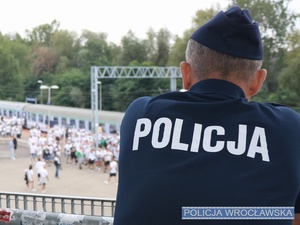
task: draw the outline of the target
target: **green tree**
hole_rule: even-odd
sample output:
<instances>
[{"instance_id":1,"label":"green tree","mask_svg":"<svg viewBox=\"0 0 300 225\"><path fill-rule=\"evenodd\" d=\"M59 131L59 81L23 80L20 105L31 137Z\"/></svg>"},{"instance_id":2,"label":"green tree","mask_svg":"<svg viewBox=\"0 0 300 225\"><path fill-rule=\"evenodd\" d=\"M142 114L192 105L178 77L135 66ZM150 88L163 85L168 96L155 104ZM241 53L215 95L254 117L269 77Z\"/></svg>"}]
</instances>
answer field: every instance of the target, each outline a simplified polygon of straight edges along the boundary
<instances>
[{"instance_id":1,"label":"green tree","mask_svg":"<svg viewBox=\"0 0 300 225\"><path fill-rule=\"evenodd\" d=\"M103 33L96 33L86 30L84 30L81 37L80 38L80 43L84 43L81 49L79 50L77 60L77 65L86 71L90 71L90 67L93 66L107 66L111 65L114 60L113 49L114 51L114 45L111 45L107 40L107 34Z\"/></svg>"},{"instance_id":2,"label":"green tree","mask_svg":"<svg viewBox=\"0 0 300 225\"><path fill-rule=\"evenodd\" d=\"M175 37L174 45L171 48L169 59L167 65L170 66L179 66L181 61L185 61L185 52L187 43L191 33L191 31L185 31L182 38L181 38L178 36Z\"/></svg>"},{"instance_id":3,"label":"green tree","mask_svg":"<svg viewBox=\"0 0 300 225\"><path fill-rule=\"evenodd\" d=\"M20 75L23 81L25 79L30 75L31 75L32 67L32 50L31 48L18 33L14 36L6 36L10 41L9 40L10 44L11 53L18 62L18 66Z\"/></svg>"},{"instance_id":4,"label":"green tree","mask_svg":"<svg viewBox=\"0 0 300 225\"><path fill-rule=\"evenodd\" d=\"M268 69L268 74L266 84L267 91L271 92L275 92L278 87L278 77L281 70L284 66L284 57L286 52L287 44L286 40L289 32L293 30L297 16L297 15L288 8L289 4L292 0L255 0L251 1L245 0L232 0L232 5L237 5L243 8L249 9L254 20L259 22L263 42L264 52L264 68Z\"/></svg>"},{"instance_id":5,"label":"green tree","mask_svg":"<svg viewBox=\"0 0 300 225\"><path fill-rule=\"evenodd\" d=\"M0 98L10 100L19 99L23 99L24 89L22 85L23 80L21 75L20 68L20 64L24 62L27 56L26 51L26 46L21 45L21 43L15 44L12 40L12 38L8 36L3 36L0 32ZM19 55L14 54L20 51Z\"/></svg>"},{"instance_id":6,"label":"green tree","mask_svg":"<svg viewBox=\"0 0 300 225\"><path fill-rule=\"evenodd\" d=\"M63 73L53 78L52 83L60 86L59 90L56 90L55 96L53 97L55 104L59 105L70 106L75 107L90 108L90 76L86 74L80 69L69 69Z\"/></svg>"},{"instance_id":7,"label":"green tree","mask_svg":"<svg viewBox=\"0 0 300 225\"><path fill-rule=\"evenodd\" d=\"M166 65L168 61L170 49L170 40L171 36L170 32L166 29L160 29L157 34L157 47L156 56L155 65L160 66L166 66Z\"/></svg>"},{"instance_id":8,"label":"green tree","mask_svg":"<svg viewBox=\"0 0 300 225\"><path fill-rule=\"evenodd\" d=\"M59 30L60 23L56 20L54 20L49 24L43 24L36 27L31 30L26 30L26 39L32 46L39 45L43 45L48 47L52 47L53 43L52 42L52 37L55 32Z\"/></svg>"},{"instance_id":9,"label":"green tree","mask_svg":"<svg viewBox=\"0 0 300 225\"><path fill-rule=\"evenodd\" d=\"M170 90L169 86L171 81L167 78L143 78L120 78L116 80L114 84L110 89L110 93L112 93L114 100L111 102L113 107L108 110L125 111L126 109L132 101L142 96L155 96L161 93L167 92ZM146 67L150 67L154 65L149 62L145 62L140 64L136 61L132 61L129 66L137 67L141 66Z\"/></svg>"},{"instance_id":10,"label":"green tree","mask_svg":"<svg viewBox=\"0 0 300 225\"><path fill-rule=\"evenodd\" d=\"M32 76L32 71L31 73L32 67L32 55L31 48L18 33L13 35L5 35L3 41L7 43L1 43L9 48L9 55L10 53L12 58L13 56L13 60L12 62L16 61L16 65L15 68L11 67L15 70L13 72L14 74L16 69L17 73L15 76L16 76L17 81L16 83L14 82L9 90L12 91L14 90L16 94L13 94L10 98L13 100L24 101L25 97L25 93L26 85L25 87L26 80Z\"/></svg>"},{"instance_id":11,"label":"green tree","mask_svg":"<svg viewBox=\"0 0 300 225\"><path fill-rule=\"evenodd\" d=\"M136 61L140 63L147 61L147 49L145 45L141 40L136 37L132 31L129 31L126 36L124 36L121 40L121 51L119 59L117 63L121 66L128 66L132 61Z\"/></svg>"},{"instance_id":12,"label":"green tree","mask_svg":"<svg viewBox=\"0 0 300 225\"><path fill-rule=\"evenodd\" d=\"M192 17L192 27L184 31L182 37L176 36L175 37L174 43L171 49L168 62L167 61L167 66L174 66L179 67L181 61L185 61L185 52L188 41L193 32L199 27L215 16L215 15L219 10L221 5L217 4L216 5L212 5L210 8L206 9L197 10L197 11L194 17ZM182 88L182 84L181 79L178 79L177 85L177 89L181 89Z\"/></svg>"},{"instance_id":13,"label":"green tree","mask_svg":"<svg viewBox=\"0 0 300 225\"><path fill-rule=\"evenodd\" d=\"M166 29L160 29L156 34L152 28L150 28L147 33L147 39L145 39L143 43L148 54L147 55L147 61L152 62L154 65L159 66L166 66L167 63L169 58L171 46L170 39L171 41L171 33Z\"/></svg>"},{"instance_id":14,"label":"green tree","mask_svg":"<svg viewBox=\"0 0 300 225\"><path fill-rule=\"evenodd\" d=\"M52 41L53 48L57 54L58 56L58 65L57 70L58 72L62 72L70 67L76 67L77 65L77 53L79 50L81 46L80 47L80 42L78 38L76 33L67 31L68 30L58 30L53 33L52 37Z\"/></svg>"},{"instance_id":15,"label":"green tree","mask_svg":"<svg viewBox=\"0 0 300 225\"><path fill-rule=\"evenodd\" d=\"M192 19L192 27L183 32L183 37L181 38L178 36L175 37L175 42L172 48L171 49L171 53L167 65L172 66L179 66L180 62L185 60L185 52L187 43L190 37L195 30L202 25L215 16L217 12L218 12L220 8L220 4L215 4L217 5L212 5L210 8L206 9L197 10L196 14Z\"/></svg>"},{"instance_id":16,"label":"green tree","mask_svg":"<svg viewBox=\"0 0 300 225\"><path fill-rule=\"evenodd\" d=\"M44 73L46 73L55 74L57 70L57 67L59 63L59 57L57 53L54 49L44 46L40 46L36 48L35 48L33 53L34 57L33 66L33 74L37 77L35 78L40 79L41 75Z\"/></svg>"},{"instance_id":17,"label":"green tree","mask_svg":"<svg viewBox=\"0 0 300 225\"><path fill-rule=\"evenodd\" d=\"M151 96L151 91L153 87L152 82L148 82L151 80L145 78L141 79L125 78L120 78L115 82L114 89L115 96L114 96L116 100L112 102L113 106L114 109L118 111L125 111L126 109L132 101L139 97L144 96Z\"/></svg>"},{"instance_id":18,"label":"green tree","mask_svg":"<svg viewBox=\"0 0 300 225\"><path fill-rule=\"evenodd\" d=\"M279 75L279 89L274 96L275 100L291 106L300 106L300 49L300 31L297 30L289 34L287 41L289 50L284 60L285 66L281 71Z\"/></svg>"}]
</instances>

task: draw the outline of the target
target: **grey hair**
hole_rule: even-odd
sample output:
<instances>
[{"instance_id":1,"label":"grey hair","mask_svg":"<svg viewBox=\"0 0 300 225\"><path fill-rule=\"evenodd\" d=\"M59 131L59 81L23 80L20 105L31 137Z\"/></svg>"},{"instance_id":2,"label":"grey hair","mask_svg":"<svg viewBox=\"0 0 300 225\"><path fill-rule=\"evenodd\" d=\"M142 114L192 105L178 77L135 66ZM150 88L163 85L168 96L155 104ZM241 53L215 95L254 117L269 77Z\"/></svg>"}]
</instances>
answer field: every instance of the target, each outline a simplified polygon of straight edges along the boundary
<instances>
[{"instance_id":1,"label":"grey hair","mask_svg":"<svg viewBox=\"0 0 300 225\"><path fill-rule=\"evenodd\" d=\"M263 61L261 60L252 60L241 58L235 57L221 53L206 47L191 39L190 39L187 46L186 53L186 60L191 66L193 74L200 80L208 79L210 74L215 73L222 79L226 79L230 78L239 79L244 82L249 81L252 76L261 68Z\"/></svg>"}]
</instances>

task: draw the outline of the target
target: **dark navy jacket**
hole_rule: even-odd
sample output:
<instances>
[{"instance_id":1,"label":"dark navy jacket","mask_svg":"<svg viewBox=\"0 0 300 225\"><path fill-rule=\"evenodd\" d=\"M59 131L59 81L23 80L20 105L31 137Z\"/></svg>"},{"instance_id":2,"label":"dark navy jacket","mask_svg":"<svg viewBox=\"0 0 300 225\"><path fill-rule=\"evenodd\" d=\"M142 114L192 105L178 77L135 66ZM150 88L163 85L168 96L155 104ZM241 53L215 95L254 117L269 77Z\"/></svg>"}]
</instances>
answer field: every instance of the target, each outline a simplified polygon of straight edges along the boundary
<instances>
[{"instance_id":1,"label":"dark navy jacket","mask_svg":"<svg viewBox=\"0 0 300 225\"><path fill-rule=\"evenodd\" d=\"M300 187L300 115L287 107L281 105L252 102L248 102L241 88L230 82L210 79L202 81L196 84L187 92L172 92L153 97L143 97L134 101L127 110L121 126L121 140L119 164L119 184L115 214L114 225L145 225L214 224L261 224L265 225L284 224L291 224L291 221L277 220L182 220L182 207L196 206L253 207L263 206L268 207L281 206L296 207L296 212L300 212L299 202L296 202Z\"/></svg>"}]
</instances>

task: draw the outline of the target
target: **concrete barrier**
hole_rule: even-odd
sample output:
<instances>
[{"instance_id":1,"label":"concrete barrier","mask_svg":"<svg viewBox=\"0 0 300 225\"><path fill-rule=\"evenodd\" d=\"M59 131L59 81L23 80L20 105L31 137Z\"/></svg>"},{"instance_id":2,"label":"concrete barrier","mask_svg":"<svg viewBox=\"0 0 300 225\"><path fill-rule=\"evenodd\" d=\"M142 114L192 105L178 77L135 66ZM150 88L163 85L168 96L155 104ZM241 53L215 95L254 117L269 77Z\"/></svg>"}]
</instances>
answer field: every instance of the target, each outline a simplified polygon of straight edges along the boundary
<instances>
[{"instance_id":1,"label":"concrete barrier","mask_svg":"<svg viewBox=\"0 0 300 225\"><path fill-rule=\"evenodd\" d=\"M75 214L55 213L51 213L43 211L31 211L27 210L9 209L0 209L0 223L3 222L8 225L51 225L55 224L60 225L113 225L113 218L111 217L89 216Z\"/></svg>"}]
</instances>

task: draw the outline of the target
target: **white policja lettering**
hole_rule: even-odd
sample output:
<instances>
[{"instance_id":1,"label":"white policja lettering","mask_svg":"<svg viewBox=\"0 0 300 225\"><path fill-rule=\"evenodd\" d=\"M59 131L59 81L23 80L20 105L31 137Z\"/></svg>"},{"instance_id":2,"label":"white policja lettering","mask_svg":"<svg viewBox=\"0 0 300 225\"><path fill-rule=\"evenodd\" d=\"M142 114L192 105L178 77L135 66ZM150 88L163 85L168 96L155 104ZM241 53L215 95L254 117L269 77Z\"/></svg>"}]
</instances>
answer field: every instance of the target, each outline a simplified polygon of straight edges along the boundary
<instances>
[{"instance_id":1,"label":"white policja lettering","mask_svg":"<svg viewBox=\"0 0 300 225\"><path fill-rule=\"evenodd\" d=\"M135 151L139 149L139 143L141 139L151 135L151 144L153 148L160 149L164 148L171 142L171 149L174 150L188 151L196 153L198 152L200 147L207 152L214 153L219 152L226 148L229 153L236 155L243 155L247 150L247 156L254 159L257 154L261 155L263 161L270 162L265 131L265 129L261 127L255 127L252 135L248 149L246 149L247 135L247 125L239 124L238 129L238 135L236 141L230 140L226 141L217 139L218 136L226 136L226 128L217 125L204 127L202 124L195 123L193 127L193 134L191 139L191 143L185 143L181 142L181 136L182 136L184 120L176 118L174 125L172 120L165 117L157 119L153 124L151 120L147 118L138 119L135 127L132 151ZM213 145L211 139L218 140ZM201 141L201 135L203 132L203 137ZM200 145L202 140L202 146Z\"/></svg>"}]
</instances>

